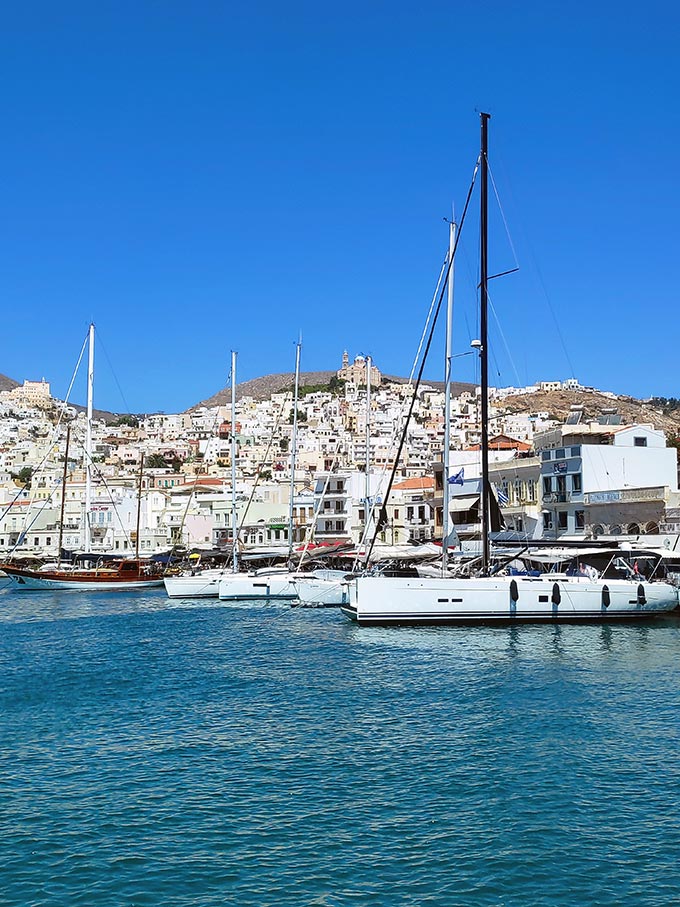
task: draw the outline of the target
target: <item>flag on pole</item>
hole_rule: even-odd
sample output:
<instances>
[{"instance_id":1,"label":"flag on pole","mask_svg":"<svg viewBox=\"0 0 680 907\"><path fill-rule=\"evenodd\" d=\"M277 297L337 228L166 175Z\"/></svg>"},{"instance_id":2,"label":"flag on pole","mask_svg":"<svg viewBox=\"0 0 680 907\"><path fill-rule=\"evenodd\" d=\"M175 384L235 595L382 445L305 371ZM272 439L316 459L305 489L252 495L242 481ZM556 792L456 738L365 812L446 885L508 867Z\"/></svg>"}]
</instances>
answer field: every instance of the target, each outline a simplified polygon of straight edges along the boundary
<instances>
[{"instance_id":1,"label":"flag on pole","mask_svg":"<svg viewBox=\"0 0 680 907\"><path fill-rule=\"evenodd\" d=\"M501 506L506 506L509 502L509 498L502 488L495 487L498 504Z\"/></svg>"},{"instance_id":2,"label":"flag on pole","mask_svg":"<svg viewBox=\"0 0 680 907\"><path fill-rule=\"evenodd\" d=\"M457 484L463 486L464 484L464 467L461 467L460 471L449 477L448 482L451 485Z\"/></svg>"}]
</instances>

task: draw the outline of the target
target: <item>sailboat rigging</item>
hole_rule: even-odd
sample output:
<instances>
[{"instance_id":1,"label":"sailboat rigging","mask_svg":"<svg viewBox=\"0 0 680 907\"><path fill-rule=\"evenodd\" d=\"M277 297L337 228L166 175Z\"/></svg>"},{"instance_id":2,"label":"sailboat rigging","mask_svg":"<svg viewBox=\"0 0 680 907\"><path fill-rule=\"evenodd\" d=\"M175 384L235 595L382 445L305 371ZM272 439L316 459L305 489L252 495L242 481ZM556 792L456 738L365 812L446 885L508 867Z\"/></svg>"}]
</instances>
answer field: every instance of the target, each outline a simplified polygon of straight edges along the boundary
<instances>
[{"instance_id":1,"label":"sailboat rigging","mask_svg":"<svg viewBox=\"0 0 680 907\"><path fill-rule=\"evenodd\" d=\"M294 392L293 419L290 462L290 473L289 525L288 538L288 557L289 565L292 564L292 560L294 544L294 522L293 518L294 512L295 484L295 471L297 463L297 441L298 419L298 408L300 365L301 348L302 344L300 338L296 345Z\"/></svg>"},{"instance_id":2,"label":"sailboat rigging","mask_svg":"<svg viewBox=\"0 0 680 907\"><path fill-rule=\"evenodd\" d=\"M236 484L236 457L237 453L236 434L236 369L237 353L232 350L231 357L231 483L232 509L231 513L232 521L232 573L237 574L239 569L238 558L238 518Z\"/></svg>"},{"instance_id":3,"label":"sailboat rigging","mask_svg":"<svg viewBox=\"0 0 680 907\"><path fill-rule=\"evenodd\" d=\"M446 333L445 340L445 398L444 433L442 503L442 576L446 575L448 564L448 555L450 528L449 497L450 440L451 426L451 396L452 354L453 281L454 277L453 256L455 245L455 237L456 223L452 220L449 224L449 247L448 258L452 265L448 268Z\"/></svg>"}]
</instances>

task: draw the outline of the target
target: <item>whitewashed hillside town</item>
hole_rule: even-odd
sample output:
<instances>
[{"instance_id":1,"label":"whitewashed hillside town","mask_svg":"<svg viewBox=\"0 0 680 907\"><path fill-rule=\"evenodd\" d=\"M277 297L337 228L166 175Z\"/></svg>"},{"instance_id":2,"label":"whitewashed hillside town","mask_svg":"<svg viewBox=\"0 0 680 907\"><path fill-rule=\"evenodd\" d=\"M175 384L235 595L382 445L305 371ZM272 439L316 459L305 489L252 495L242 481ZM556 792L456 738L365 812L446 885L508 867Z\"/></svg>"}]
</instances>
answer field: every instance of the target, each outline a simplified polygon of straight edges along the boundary
<instances>
[{"instance_id":1,"label":"whitewashed hillside town","mask_svg":"<svg viewBox=\"0 0 680 907\"><path fill-rule=\"evenodd\" d=\"M217 549L232 545L231 414L228 407L199 408L188 412L96 421L91 425L91 486L86 498L85 442L88 428L85 414L52 398L49 383L43 378L0 393L0 561L18 557L55 558L61 550L153 555L176 549ZM345 352L341 368L326 387L302 387L298 403L296 471L292 481L293 386L262 401L244 395L236 406L236 491L240 547L289 544L290 488L294 487L292 530L294 544L360 543L371 506L385 507L379 538L390 545L442 539L444 391L430 386L420 386L390 496L385 496L412 391L406 383L386 382L372 363L370 409L367 405L367 361L359 355L351 363ZM564 423L531 407L535 391L567 389L586 398L588 390L571 381L493 391L491 413L491 477L505 523L505 537L541 539L651 536L668 545L680 528L677 451L654 424L624 424L611 393L611 408L596 420L586 419L582 407L575 403ZM453 398L449 484L454 543L464 545L479 535L479 397L473 388ZM508 413L501 404L510 394L525 397L525 411Z\"/></svg>"}]
</instances>

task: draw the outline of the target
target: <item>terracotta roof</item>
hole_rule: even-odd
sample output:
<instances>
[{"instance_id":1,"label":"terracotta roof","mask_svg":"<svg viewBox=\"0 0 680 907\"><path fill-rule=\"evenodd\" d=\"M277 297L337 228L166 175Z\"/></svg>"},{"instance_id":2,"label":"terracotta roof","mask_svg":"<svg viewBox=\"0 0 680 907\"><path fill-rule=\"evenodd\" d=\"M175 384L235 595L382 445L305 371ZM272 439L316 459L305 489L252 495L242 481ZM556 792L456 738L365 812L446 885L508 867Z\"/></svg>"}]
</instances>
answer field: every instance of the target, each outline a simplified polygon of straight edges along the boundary
<instances>
[{"instance_id":1,"label":"terracotta roof","mask_svg":"<svg viewBox=\"0 0 680 907\"><path fill-rule=\"evenodd\" d=\"M426 477L413 477L393 486L393 490L425 490L434 489L434 477L424 476Z\"/></svg>"},{"instance_id":2,"label":"terracotta roof","mask_svg":"<svg viewBox=\"0 0 680 907\"><path fill-rule=\"evenodd\" d=\"M490 450L510 450L527 451L531 450L531 444L517 439L514 439L509 436L501 434L489 439L488 445ZM480 450L480 444L475 444L466 449L471 450Z\"/></svg>"},{"instance_id":3,"label":"terracotta roof","mask_svg":"<svg viewBox=\"0 0 680 907\"><path fill-rule=\"evenodd\" d=\"M194 481L185 482L180 488L185 488L199 485L206 486L222 486L224 482L223 478L207 477L204 478L200 478Z\"/></svg>"}]
</instances>

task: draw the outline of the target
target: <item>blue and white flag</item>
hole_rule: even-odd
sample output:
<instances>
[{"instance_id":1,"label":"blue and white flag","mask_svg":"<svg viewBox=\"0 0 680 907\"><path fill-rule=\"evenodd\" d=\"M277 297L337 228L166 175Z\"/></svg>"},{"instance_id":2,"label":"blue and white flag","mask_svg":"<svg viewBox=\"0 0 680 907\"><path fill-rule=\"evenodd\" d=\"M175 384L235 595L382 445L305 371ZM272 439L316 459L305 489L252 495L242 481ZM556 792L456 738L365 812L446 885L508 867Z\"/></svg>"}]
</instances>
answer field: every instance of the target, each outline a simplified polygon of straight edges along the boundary
<instances>
[{"instance_id":1,"label":"blue and white flag","mask_svg":"<svg viewBox=\"0 0 680 907\"><path fill-rule=\"evenodd\" d=\"M495 487L497 500L500 506L506 506L509 502L509 498L502 488Z\"/></svg>"},{"instance_id":2,"label":"blue and white flag","mask_svg":"<svg viewBox=\"0 0 680 907\"><path fill-rule=\"evenodd\" d=\"M451 485L457 484L463 486L464 484L464 467L461 467L460 471L449 477L448 482Z\"/></svg>"}]
</instances>

